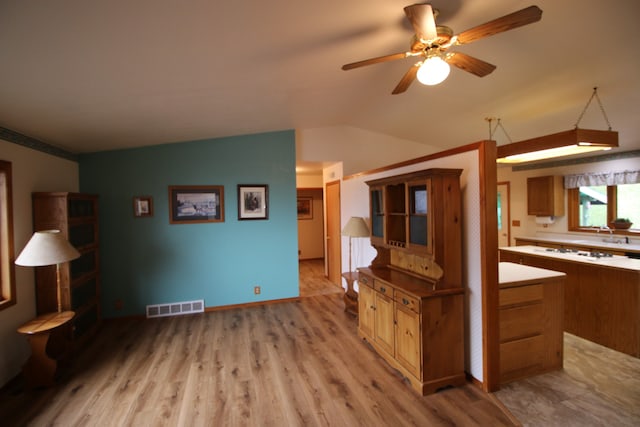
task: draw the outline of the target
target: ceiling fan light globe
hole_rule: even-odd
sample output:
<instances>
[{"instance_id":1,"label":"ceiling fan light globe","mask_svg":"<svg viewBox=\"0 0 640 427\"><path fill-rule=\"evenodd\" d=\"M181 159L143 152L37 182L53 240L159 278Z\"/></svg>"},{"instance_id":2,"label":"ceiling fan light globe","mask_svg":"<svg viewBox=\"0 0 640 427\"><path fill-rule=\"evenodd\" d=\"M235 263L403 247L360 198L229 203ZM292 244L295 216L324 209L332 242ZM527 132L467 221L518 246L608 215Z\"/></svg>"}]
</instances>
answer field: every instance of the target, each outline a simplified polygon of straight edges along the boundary
<instances>
[{"instance_id":1,"label":"ceiling fan light globe","mask_svg":"<svg viewBox=\"0 0 640 427\"><path fill-rule=\"evenodd\" d=\"M436 85L444 81L448 77L450 70L450 65L439 57L435 56L426 59L417 71L417 80L424 85Z\"/></svg>"}]
</instances>

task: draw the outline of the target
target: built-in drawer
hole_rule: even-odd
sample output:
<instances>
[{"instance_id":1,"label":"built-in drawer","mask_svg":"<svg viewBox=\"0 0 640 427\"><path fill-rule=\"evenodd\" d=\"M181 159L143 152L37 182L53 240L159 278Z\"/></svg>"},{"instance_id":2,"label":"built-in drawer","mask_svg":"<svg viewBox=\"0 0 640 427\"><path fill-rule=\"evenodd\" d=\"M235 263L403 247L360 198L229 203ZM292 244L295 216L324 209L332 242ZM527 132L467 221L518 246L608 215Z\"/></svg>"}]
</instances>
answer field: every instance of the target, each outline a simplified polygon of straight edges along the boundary
<instances>
[{"instance_id":1,"label":"built-in drawer","mask_svg":"<svg viewBox=\"0 0 640 427\"><path fill-rule=\"evenodd\" d=\"M412 296L400 290L396 289L394 295L394 299L398 305L405 307L416 313L420 313L420 303L419 299Z\"/></svg>"},{"instance_id":2,"label":"built-in drawer","mask_svg":"<svg viewBox=\"0 0 640 427\"><path fill-rule=\"evenodd\" d=\"M363 272L359 272L358 277L358 284L361 285L367 286L371 288L374 288L374 280L372 277L362 273Z\"/></svg>"},{"instance_id":3,"label":"built-in drawer","mask_svg":"<svg viewBox=\"0 0 640 427\"><path fill-rule=\"evenodd\" d=\"M504 309L500 309L500 342L504 343L511 340L542 334L544 323L544 307L542 303L538 303L527 305Z\"/></svg>"},{"instance_id":4,"label":"built-in drawer","mask_svg":"<svg viewBox=\"0 0 640 427\"><path fill-rule=\"evenodd\" d=\"M374 289L382 294L383 294L391 298L393 298L393 294L394 290L393 286L383 281L379 280L375 280L374 285Z\"/></svg>"},{"instance_id":5,"label":"built-in drawer","mask_svg":"<svg viewBox=\"0 0 640 427\"><path fill-rule=\"evenodd\" d=\"M540 335L523 339L500 344L500 378L503 383L519 378L523 378L539 372L543 366L544 344L545 344L544 337Z\"/></svg>"},{"instance_id":6,"label":"built-in drawer","mask_svg":"<svg viewBox=\"0 0 640 427\"><path fill-rule=\"evenodd\" d=\"M499 304L500 308L511 306L543 301L543 284L532 284L534 285L519 286L502 289L499 292Z\"/></svg>"}]
</instances>

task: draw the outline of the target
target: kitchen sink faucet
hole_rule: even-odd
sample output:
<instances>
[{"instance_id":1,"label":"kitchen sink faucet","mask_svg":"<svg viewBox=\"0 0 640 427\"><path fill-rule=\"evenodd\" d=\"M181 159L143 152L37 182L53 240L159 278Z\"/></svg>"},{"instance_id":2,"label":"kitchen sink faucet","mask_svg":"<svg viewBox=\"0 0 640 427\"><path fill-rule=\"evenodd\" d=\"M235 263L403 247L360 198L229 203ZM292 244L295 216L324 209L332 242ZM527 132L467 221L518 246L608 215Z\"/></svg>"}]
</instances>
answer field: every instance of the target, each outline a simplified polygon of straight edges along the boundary
<instances>
[{"instance_id":1,"label":"kitchen sink faucet","mask_svg":"<svg viewBox=\"0 0 640 427\"><path fill-rule=\"evenodd\" d=\"M602 239L603 242L608 243L618 243L618 244L622 243L622 239L614 239L613 236L613 230L609 227L605 225L602 225L597 231L598 234L601 230L604 231L608 231L610 235L610 237L608 238Z\"/></svg>"}]
</instances>

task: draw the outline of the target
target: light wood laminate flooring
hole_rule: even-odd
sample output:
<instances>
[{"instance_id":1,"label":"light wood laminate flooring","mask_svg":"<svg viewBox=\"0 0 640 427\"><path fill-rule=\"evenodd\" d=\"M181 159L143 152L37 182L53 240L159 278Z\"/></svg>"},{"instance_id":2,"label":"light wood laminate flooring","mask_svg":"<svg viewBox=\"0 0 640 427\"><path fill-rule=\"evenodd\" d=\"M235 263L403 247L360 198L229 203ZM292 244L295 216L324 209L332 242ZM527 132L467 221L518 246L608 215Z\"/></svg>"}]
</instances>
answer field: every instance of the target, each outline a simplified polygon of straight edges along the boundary
<instances>
[{"instance_id":1,"label":"light wood laminate flooring","mask_svg":"<svg viewBox=\"0 0 640 427\"><path fill-rule=\"evenodd\" d=\"M303 261L301 265L300 301L220 311L172 318L107 320L91 346L77 355L52 388L26 391L20 378L0 390L0 425L13 426L419 426L514 426L522 424L530 426L611 426L640 425L639 360L567 335L564 370L509 384L496 394L487 394L472 385L444 390L426 397L418 396L408 384L356 335L356 318L344 312L341 289L325 280L321 261Z\"/></svg>"},{"instance_id":2,"label":"light wood laminate flooring","mask_svg":"<svg viewBox=\"0 0 640 427\"><path fill-rule=\"evenodd\" d=\"M343 294L344 290L343 288L330 282L325 276L324 263L324 259L312 259L312 260L299 261L300 281L300 296L305 297L322 295L339 293Z\"/></svg>"},{"instance_id":3,"label":"light wood laminate flooring","mask_svg":"<svg viewBox=\"0 0 640 427\"><path fill-rule=\"evenodd\" d=\"M564 344L564 369L507 384L495 394L524 426L555 427L586 426L640 426L640 359L613 350L569 334L565 333Z\"/></svg>"},{"instance_id":4,"label":"light wood laminate flooring","mask_svg":"<svg viewBox=\"0 0 640 427\"><path fill-rule=\"evenodd\" d=\"M76 357L55 387L27 392L18 380L0 393L0 424L11 426L319 426L516 426L493 398L472 385L450 389L425 397L417 395L411 387L357 336L355 318L344 311L341 292L305 297L298 301L210 312L203 314L145 320L139 319L107 320L92 345Z\"/></svg>"}]
</instances>

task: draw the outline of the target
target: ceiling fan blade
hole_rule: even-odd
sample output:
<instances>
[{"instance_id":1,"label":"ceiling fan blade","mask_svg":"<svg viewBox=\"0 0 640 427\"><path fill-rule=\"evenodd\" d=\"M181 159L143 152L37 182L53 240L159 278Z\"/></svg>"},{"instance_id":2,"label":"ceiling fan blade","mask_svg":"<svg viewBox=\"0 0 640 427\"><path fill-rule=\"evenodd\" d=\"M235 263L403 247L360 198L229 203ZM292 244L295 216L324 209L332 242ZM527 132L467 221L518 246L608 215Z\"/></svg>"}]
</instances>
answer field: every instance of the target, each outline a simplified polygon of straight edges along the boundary
<instances>
[{"instance_id":1,"label":"ceiling fan blade","mask_svg":"<svg viewBox=\"0 0 640 427\"><path fill-rule=\"evenodd\" d=\"M542 10L535 6L531 6L521 10L467 30L457 35L457 40L456 44L466 44L480 39L539 21L542 15Z\"/></svg>"},{"instance_id":2,"label":"ceiling fan blade","mask_svg":"<svg viewBox=\"0 0 640 427\"><path fill-rule=\"evenodd\" d=\"M387 55L355 62L343 65L341 68L344 70L349 70L360 67L374 64L396 60L405 58L409 56L413 56L411 52L405 52L403 53L399 53Z\"/></svg>"},{"instance_id":3,"label":"ceiling fan blade","mask_svg":"<svg viewBox=\"0 0 640 427\"><path fill-rule=\"evenodd\" d=\"M411 67L405 74L397 85L392 92L392 94L399 94L405 92L411 84L415 80L417 72L423 62L418 62Z\"/></svg>"},{"instance_id":4,"label":"ceiling fan blade","mask_svg":"<svg viewBox=\"0 0 640 427\"><path fill-rule=\"evenodd\" d=\"M479 77L483 77L489 74L495 70L496 66L466 54L458 52L451 52L446 55L445 61L463 70L473 74Z\"/></svg>"},{"instance_id":5,"label":"ceiling fan blade","mask_svg":"<svg viewBox=\"0 0 640 427\"><path fill-rule=\"evenodd\" d=\"M414 4L404 8L405 13L412 25L418 38L426 41L435 40L437 37L437 31L432 6L429 4Z\"/></svg>"}]
</instances>

